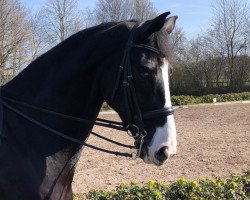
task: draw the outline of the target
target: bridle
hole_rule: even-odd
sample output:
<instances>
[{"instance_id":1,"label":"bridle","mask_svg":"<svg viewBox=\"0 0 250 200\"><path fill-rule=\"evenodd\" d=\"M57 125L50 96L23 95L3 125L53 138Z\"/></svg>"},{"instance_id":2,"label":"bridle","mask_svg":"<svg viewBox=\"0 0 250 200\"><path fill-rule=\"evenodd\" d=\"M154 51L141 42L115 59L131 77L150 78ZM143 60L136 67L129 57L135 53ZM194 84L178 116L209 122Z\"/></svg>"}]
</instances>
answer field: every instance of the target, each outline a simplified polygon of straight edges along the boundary
<instances>
[{"instance_id":1,"label":"bridle","mask_svg":"<svg viewBox=\"0 0 250 200\"><path fill-rule=\"evenodd\" d=\"M119 69L118 74L113 91L111 97L111 101L113 101L117 90L121 81L122 74L123 72L123 96L125 107L127 122L126 129L127 131L134 130L130 135L135 138L137 144L139 144L137 155L138 158L141 154L142 146L144 141L145 136L146 138L147 132L144 127L144 120L146 120L158 117L163 116L173 115L174 111L173 107L167 107L149 111L142 112L139 105L134 84L132 71L131 58L130 59L131 52L131 48L138 48L155 53L160 55L160 52L154 47L142 44L135 44L133 41L134 37L134 33L135 33L139 25L137 24L133 26L130 32L129 37L127 41L121 65Z\"/></svg>"},{"instance_id":2,"label":"bridle","mask_svg":"<svg viewBox=\"0 0 250 200\"><path fill-rule=\"evenodd\" d=\"M129 156L125 153L122 153L114 151L106 150L86 143L86 142L76 139L58 131L32 118L18 109L12 106L10 103L21 106L26 107L48 114L52 115L69 120L101 126L124 131L128 132L130 136L134 137L138 145L137 148L137 153L136 157L140 157L144 140L147 134L147 132L144 127L144 121L146 120L163 116L173 115L174 111L173 107L164 108L143 112L141 111L136 94L136 91L134 86L131 62L130 57L131 52L131 48L140 48L147 51L151 51L157 54L161 54L158 50L153 47L147 45L141 44L137 44L133 43L134 34L138 26L136 23L131 30L126 45L121 65L118 72L117 78L115 82L115 86L112 92L111 101L113 101L121 81L122 73L123 75L123 80L122 84L123 88L123 92L127 122L126 126L124 128L124 124L120 122L97 118L95 121L71 116L49 110L7 97L3 96L1 93L1 86L0 89L0 137L5 136L3 132L3 111L2 107L4 106L13 112L38 126L63 138L70 141L78 144L87 146L94 149L113 154L118 155L125 156ZM102 136L97 136L115 144L126 147L131 148L131 146L122 144L106 138ZM96 133L91 132L96 136ZM131 134L129 131L133 130Z\"/></svg>"}]
</instances>

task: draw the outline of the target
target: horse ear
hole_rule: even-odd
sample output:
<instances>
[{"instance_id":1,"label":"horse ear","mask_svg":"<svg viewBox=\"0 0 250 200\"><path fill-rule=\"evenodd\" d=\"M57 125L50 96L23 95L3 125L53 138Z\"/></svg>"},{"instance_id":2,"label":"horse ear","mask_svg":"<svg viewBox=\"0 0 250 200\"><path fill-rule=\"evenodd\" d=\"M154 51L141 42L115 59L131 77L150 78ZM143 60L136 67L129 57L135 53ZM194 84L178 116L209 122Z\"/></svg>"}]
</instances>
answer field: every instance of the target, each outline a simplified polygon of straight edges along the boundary
<instances>
[{"instance_id":1,"label":"horse ear","mask_svg":"<svg viewBox=\"0 0 250 200\"><path fill-rule=\"evenodd\" d=\"M152 34L160 30L164 25L166 18L170 13L171 12L166 12L162 14L151 20L149 20L147 21L137 28L137 31L135 32L134 39L136 41L142 41L146 39Z\"/></svg>"},{"instance_id":2,"label":"horse ear","mask_svg":"<svg viewBox=\"0 0 250 200\"><path fill-rule=\"evenodd\" d=\"M163 29L168 32L166 33L171 33L175 25L175 22L177 18L177 16L166 18L169 14L170 16L170 12L166 12L151 20L147 21L137 28L137 30L135 33L134 40L137 41L142 41L146 39L152 34L161 30L162 29Z\"/></svg>"},{"instance_id":3,"label":"horse ear","mask_svg":"<svg viewBox=\"0 0 250 200\"><path fill-rule=\"evenodd\" d=\"M162 31L165 31L169 34L172 32L175 26L175 23L178 18L177 16L173 16L168 18L165 20L165 23L162 29L164 30Z\"/></svg>"}]
</instances>

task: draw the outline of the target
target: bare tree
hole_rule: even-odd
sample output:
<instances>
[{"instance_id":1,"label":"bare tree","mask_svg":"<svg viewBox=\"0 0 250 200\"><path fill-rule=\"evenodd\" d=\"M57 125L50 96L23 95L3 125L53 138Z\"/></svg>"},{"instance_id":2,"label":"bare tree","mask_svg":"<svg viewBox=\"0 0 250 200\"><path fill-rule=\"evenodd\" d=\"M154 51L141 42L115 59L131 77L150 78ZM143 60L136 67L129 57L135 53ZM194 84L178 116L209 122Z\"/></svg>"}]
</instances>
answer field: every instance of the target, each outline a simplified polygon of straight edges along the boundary
<instances>
[{"instance_id":1,"label":"bare tree","mask_svg":"<svg viewBox=\"0 0 250 200\"><path fill-rule=\"evenodd\" d=\"M91 15L92 16L88 18L91 20L91 24L95 24L93 25L99 24L105 22L109 22L125 20L132 17L130 2L130 0L98 0L95 7L91 12L89 9L89 15Z\"/></svg>"},{"instance_id":2,"label":"bare tree","mask_svg":"<svg viewBox=\"0 0 250 200\"><path fill-rule=\"evenodd\" d=\"M174 60L177 63L186 62L187 46L186 48L187 42L188 42L184 32L182 28L177 26L176 26L172 32L169 36L169 42L171 46L171 51L173 52Z\"/></svg>"},{"instance_id":3,"label":"bare tree","mask_svg":"<svg viewBox=\"0 0 250 200\"><path fill-rule=\"evenodd\" d=\"M41 55L44 50L44 47L42 39L39 34L39 28L38 24L39 20L39 16L35 15L36 16L32 16L30 20L30 38L29 42L27 46L27 48L29 52L30 57L30 61L34 60L40 55Z\"/></svg>"},{"instance_id":4,"label":"bare tree","mask_svg":"<svg viewBox=\"0 0 250 200\"><path fill-rule=\"evenodd\" d=\"M247 1L243 0L217 0L214 6L214 10L215 16L213 20L212 27L216 41L221 46L220 49L226 49L225 55L227 59L227 74L230 81L230 85L231 91L235 91L239 86L240 81L238 79L243 77L236 76L242 74L238 72L236 63L237 57L244 51L242 51L248 43L249 39L247 35L249 36L249 13L247 9L248 5L247 6Z\"/></svg>"},{"instance_id":5,"label":"bare tree","mask_svg":"<svg viewBox=\"0 0 250 200\"><path fill-rule=\"evenodd\" d=\"M132 19L140 21L144 21L145 20L150 19L156 16L157 12L153 5L153 3L149 0L98 0L95 7L92 11L88 10L87 13L88 19L91 20L91 25L94 25L99 24L105 22L119 21Z\"/></svg>"},{"instance_id":6,"label":"bare tree","mask_svg":"<svg viewBox=\"0 0 250 200\"><path fill-rule=\"evenodd\" d=\"M29 61L30 55L26 48L30 40L30 36L32 35L31 26L29 19L28 19L26 10L22 7L18 0L0 0L0 56L1 84L7 81L17 74L22 66Z\"/></svg>"},{"instance_id":7,"label":"bare tree","mask_svg":"<svg viewBox=\"0 0 250 200\"><path fill-rule=\"evenodd\" d=\"M220 92L220 88L223 86L223 82L228 80L227 79L226 74L226 69L225 65L226 61L225 54L226 56L226 49L225 49L223 44L221 44L225 41L221 41L220 37L218 34L217 30L211 29L213 30L208 30L206 34L202 36L203 38L203 48L206 49L206 55L205 53L206 59L210 60L209 61L209 68L210 68L207 73L212 73L213 74L212 79L213 82L216 82L217 91Z\"/></svg>"},{"instance_id":8,"label":"bare tree","mask_svg":"<svg viewBox=\"0 0 250 200\"><path fill-rule=\"evenodd\" d=\"M249 78L250 73L248 64L249 58L250 34L249 23L249 15L247 11L247 1L231 0L217 0L216 4L213 5L214 13L214 17L210 28L206 30L203 34L197 37L187 45L184 46L185 52L189 52L186 54L177 53L177 59L185 61L178 65L183 68L177 70L179 76L173 76L178 79L180 77L184 78L187 84L191 86L190 88L194 88L201 93L217 92L244 91L244 84ZM171 36L174 51L179 52L178 42L181 35L177 28L177 32ZM191 79L186 77L187 74ZM177 82L180 80L175 80L173 81ZM178 55L184 55L181 57Z\"/></svg>"},{"instance_id":9,"label":"bare tree","mask_svg":"<svg viewBox=\"0 0 250 200\"><path fill-rule=\"evenodd\" d=\"M133 0L132 3L133 7L132 12L133 18L141 22L142 21L143 21L154 18L157 14L157 11L153 4L150 0Z\"/></svg>"},{"instance_id":10,"label":"bare tree","mask_svg":"<svg viewBox=\"0 0 250 200\"><path fill-rule=\"evenodd\" d=\"M77 1L75 0L48 0L45 6L39 11L37 15L40 20L41 21L38 21L39 26L38 24L37 32L40 33L40 37L41 37L43 42L49 47L51 47L66 39L68 37L82 28L82 24L81 15L80 15L78 10L77 9Z\"/></svg>"}]
</instances>

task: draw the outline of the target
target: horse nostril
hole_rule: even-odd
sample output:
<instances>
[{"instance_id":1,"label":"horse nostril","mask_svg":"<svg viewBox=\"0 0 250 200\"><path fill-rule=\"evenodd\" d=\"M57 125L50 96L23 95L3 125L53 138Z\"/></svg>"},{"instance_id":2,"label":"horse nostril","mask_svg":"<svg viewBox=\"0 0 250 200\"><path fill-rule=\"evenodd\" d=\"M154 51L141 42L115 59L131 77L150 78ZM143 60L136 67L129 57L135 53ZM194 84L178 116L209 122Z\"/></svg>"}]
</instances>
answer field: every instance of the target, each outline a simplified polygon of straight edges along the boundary
<instances>
[{"instance_id":1,"label":"horse nostril","mask_svg":"<svg viewBox=\"0 0 250 200\"><path fill-rule=\"evenodd\" d=\"M156 154L156 159L162 163L166 160L168 159L168 154L167 153L168 147L166 146L162 147Z\"/></svg>"}]
</instances>

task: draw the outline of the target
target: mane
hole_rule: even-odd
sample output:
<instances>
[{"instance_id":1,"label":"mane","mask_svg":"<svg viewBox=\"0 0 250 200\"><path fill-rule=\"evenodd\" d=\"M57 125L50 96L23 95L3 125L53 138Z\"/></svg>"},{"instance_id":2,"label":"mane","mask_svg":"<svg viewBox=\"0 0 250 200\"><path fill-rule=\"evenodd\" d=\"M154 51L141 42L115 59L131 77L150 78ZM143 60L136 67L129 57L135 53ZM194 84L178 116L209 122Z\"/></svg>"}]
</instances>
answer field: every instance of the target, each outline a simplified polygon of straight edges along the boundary
<instances>
[{"instance_id":1,"label":"mane","mask_svg":"<svg viewBox=\"0 0 250 200\"><path fill-rule=\"evenodd\" d=\"M32 62L16 77L9 82L9 86L13 85L14 83L17 88L18 83L23 83L22 86L27 88L30 86L23 80L24 76L21 75L25 74L28 79L33 81L37 84L41 84L44 80L41 78L47 76L48 71L50 71L51 76L58 73L58 70L60 70L62 65L65 65L66 58L71 56L75 56L76 53L81 54L79 57L78 63L82 63L82 69L86 70L94 65L84 65L85 61L95 53L97 49L104 49L109 46L111 40L116 44L126 43L130 28L137 22L134 20L127 20L129 21L115 22L111 22L103 23L99 25L85 29L76 33L68 38L37 58ZM167 58L170 63L171 61L170 45L168 43L168 34L160 32L153 34L156 45L159 49L163 56ZM116 52L120 51L125 46L121 45L115 45L114 47ZM72 63L67 66L72 68ZM37 77L37 80L34 80L34 77ZM21 88L18 90L21 91ZM112 51L114 52L114 48Z\"/></svg>"},{"instance_id":2,"label":"mane","mask_svg":"<svg viewBox=\"0 0 250 200\"><path fill-rule=\"evenodd\" d=\"M119 22L107 22L91 27L85 29L78 32L74 34L57 45L43 54L33 61L30 65L34 63L41 62L46 62L47 65L49 60L51 60L55 59L59 59L64 56L63 54L69 52L80 45L86 45L86 49L88 49L90 45L91 46L92 46L91 41L95 41L95 37L102 37L104 38L109 35L116 34L114 33L118 31L123 34L125 29L127 30L131 28L134 24L139 22L137 20L131 19L132 20L128 20ZM167 58L170 61L172 61L171 50L170 45L168 39L168 34L161 31L158 32L154 34L153 34L157 43L156 45L159 49L163 56Z\"/></svg>"},{"instance_id":3,"label":"mane","mask_svg":"<svg viewBox=\"0 0 250 200\"><path fill-rule=\"evenodd\" d=\"M41 55L39 59L53 59L57 55L61 57L63 52L67 53L74 49L78 48L81 44L81 48L83 46L88 50L84 53L90 54L91 50L93 49L95 45L99 46L101 45L99 44L104 42L108 44L110 40L114 41L114 43L117 43L126 42L127 34L132 27L136 22L133 20L126 20L128 21L114 22L107 22L91 27L87 28L76 33L71 36L57 45L47 52L42 55ZM116 35L114 38L113 35Z\"/></svg>"},{"instance_id":4,"label":"mane","mask_svg":"<svg viewBox=\"0 0 250 200\"><path fill-rule=\"evenodd\" d=\"M97 65L88 62L95 62L95 59L89 59L99 50L101 57L101 50L107 47L104 55L108 53L107 50L112 48L110 46L111 39L114 44L120 44L126 41L127 35L129 31L128 27L130 26L130 22L108 22L110 23L105 23L79 31L63 41L54 47L38 57L33 61L26 67L15 77L10 81L3 86L8 92L17 95L24 95L22 91L27 90L31 93L36 93L38 88L43 87L49 80L54 79L51 77L56 77L60 78L59 71L63 69L72 68L77 65L81 65L81 70L88 70L89 68ZM121 50L117 48L123 48L123 45L112 45L115 50L119 51ZM78 60L73 61L68 59L72 57L77 57ZM119 35L119 37L115 37L112 35ZM73 63L69 63L72 61Z\"/></svg>"},{"instance_id":5,"label":"mane","mask_svg":"<svg viewBox=\"0 0 250 200\"><path fill-rule=\"evenodd\" d=\"M53 57L57 54L65 51L67 52L68 51L76 46L80 45L78 44L83 44L84 46L85 41L94 40L93 35L96 35L100 33L104 33L109 31L112 29L116 29L120 27L121 26L127 26L127 23L125 22L105 22L107 23L102 23L98 25L84 29L72 35L49 50L41 55L35 60L33 61L48 59L48 57Z\"/></svg>"}]
</instances>

